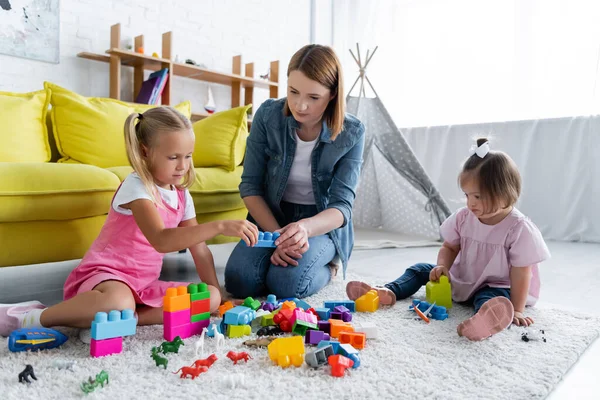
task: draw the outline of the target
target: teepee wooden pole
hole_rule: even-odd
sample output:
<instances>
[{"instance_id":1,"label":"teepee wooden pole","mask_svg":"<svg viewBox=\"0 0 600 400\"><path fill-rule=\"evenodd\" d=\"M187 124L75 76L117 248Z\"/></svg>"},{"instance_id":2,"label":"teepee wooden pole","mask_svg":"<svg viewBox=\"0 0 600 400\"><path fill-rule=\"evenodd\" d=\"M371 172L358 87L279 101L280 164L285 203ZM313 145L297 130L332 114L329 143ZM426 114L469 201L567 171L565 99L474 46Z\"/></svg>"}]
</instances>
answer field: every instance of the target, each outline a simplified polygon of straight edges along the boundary
<instances>
[{"instance_id":1,"label":"teepee wooden pole","mask_svg":"<svg viewBox=\"0 0 600 400\"><path fill-rule=\"evenodd\" d=\"M360 63L354 54L352 50L353 49L349 49L350 54L351 54L355 61L359 66L360 68Z\"/></svg>"},{"instance_id":2,"label":"teepee wooden pole","mask_svg":"<svg viewBox=\"0 0 600 400\"><path fill-rule=\"evenodd\" d=\"M377 50L378 48L378 46L377 45L371 54L369 58L368 53L367 54L367 58L364 68L365 68L365 70L373 56Z\"/></svg>"}]
</instances>

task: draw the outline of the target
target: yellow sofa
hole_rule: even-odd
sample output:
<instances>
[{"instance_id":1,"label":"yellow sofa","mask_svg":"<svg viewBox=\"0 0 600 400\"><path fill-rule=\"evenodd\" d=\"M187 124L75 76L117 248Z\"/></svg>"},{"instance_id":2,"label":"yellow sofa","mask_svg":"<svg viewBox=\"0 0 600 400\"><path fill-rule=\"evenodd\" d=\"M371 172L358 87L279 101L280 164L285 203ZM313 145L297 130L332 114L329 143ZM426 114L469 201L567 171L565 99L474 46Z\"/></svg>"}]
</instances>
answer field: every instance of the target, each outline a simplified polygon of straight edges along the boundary
<instances>
[{"instance_id":1,"label":"yellow sofa","mask_svg":"<svg viewBox=\"0 0 600 400\"><path fill-rule=\"evenodd\" d=\"M122 130L125 118L130 112L142 112L151 106L126 103L111 99L84 97L47 82L43 91L20 94L0 92L0 267L59 261L81 258L98 234L107 215L113 195L120 183L132 170L127 164ZM199 223L224 219L244 219L247 212L240 197L238 187L241 178L243 157L247 135L247 107L240 107L211 116L194 124L196 143L194 154L196 181L190 189ZM174 106L189 117L191 107L189 101ZM217 236L211 243L221 243L240 239Z\"/></svg>"}]
</instances>

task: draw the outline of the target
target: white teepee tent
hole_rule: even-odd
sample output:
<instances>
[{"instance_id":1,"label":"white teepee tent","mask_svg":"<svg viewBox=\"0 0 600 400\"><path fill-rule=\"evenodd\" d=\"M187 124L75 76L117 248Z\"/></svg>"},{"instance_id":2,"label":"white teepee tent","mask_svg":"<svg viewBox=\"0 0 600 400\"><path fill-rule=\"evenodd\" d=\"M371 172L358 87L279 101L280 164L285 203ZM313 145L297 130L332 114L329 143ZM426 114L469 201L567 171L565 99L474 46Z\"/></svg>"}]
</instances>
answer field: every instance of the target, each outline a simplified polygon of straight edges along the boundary
<instances>
[{"instance_id":1,"label":"white teepee tent","mask_svg":"<svg viewBox=\"0 0 600 400\"><path fill-rule=\"evenodd\" d=\"M358 117L365 124L366 132L363 167L355 201L353 215L354 225L358 228L380 229L384 231L397 233L399 237L409 237L415 240L440 240L439 226L450 214L449 208L433 184L400 131L395 124L374 89L366 74L366 69L377 48L370 54L368 50L363 64L361 60L360 51L357 43L357 55L350 51L360 70L359 75L350 90L346 99L348 112ZM366 97L365 81L376 97ZM353 90L360 81L358 96L351 96ZM410 245L410 243L388 243L395 246Z\"/></svg>"}]
</instances>

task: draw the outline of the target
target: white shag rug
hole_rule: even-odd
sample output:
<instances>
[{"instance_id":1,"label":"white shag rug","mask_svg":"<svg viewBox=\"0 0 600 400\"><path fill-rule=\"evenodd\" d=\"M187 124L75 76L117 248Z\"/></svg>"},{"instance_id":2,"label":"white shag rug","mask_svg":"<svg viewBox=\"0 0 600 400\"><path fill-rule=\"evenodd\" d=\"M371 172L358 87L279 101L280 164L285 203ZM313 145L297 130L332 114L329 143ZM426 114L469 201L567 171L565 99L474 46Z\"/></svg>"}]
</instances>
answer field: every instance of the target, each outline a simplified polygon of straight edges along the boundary
<instances>
[{"instance_id":1,"label":"white shag rug","mask_svg":"<svg viewBox=\"0 0 600 400\"><path fill-rule=\"evenodd\" d=\"M63 399L67 398L154 399L158 398L181 399L276 399L298 398L341 399L373 398L428 399L526 399L546 397L552 389L597 336L600 329L600 318L554 309L533 309L528 312L535 320L534 329L544 329L547 341L521 341L522 328L514 327L482 342L471 342L455 334L457 324L472 314L471 308L456 306L450 310L450 319L426 324L407 310L410 300L403 300L391 308L384 308L374 313L355 313L353 321L378 325L380 338L369 340L365 349L360 352L361 367L347 371L344 378L331 377L328 366L315 370L306 366L283 369L269 361L266 349L247 348L241 344L246 339L226 339L225 348L216 355L220 358L209 370L194 380L180 378L172 372L194 361L194 338L186 339L178 354L168 354L168 370L156 367L150 355L151 348L162 343L162 326L139 327L136 336L124 338L124 350L122 354L96 359L89 357L89 347L80 342L74 330L64 330L70 333L70 339L61 348L35 353L11 353L4 344L0 350L0 399ZM306 300L314 307L322 306L323 301L345 298L345 283L339 278L319 293ZM110 383L86 396L79 385L102 370L108 371ZM29 385L18 383L18 374L27 364L32 364L38 379ZM249 352L254 358L247 363L235 365L224 354L229 350ZM53 368L56 359L77 361L74 372ZM203 358L214 352L217 343L211 338L206 338ZM416 297L425 298L422 290Z\"/></svg>"}]
</instances>

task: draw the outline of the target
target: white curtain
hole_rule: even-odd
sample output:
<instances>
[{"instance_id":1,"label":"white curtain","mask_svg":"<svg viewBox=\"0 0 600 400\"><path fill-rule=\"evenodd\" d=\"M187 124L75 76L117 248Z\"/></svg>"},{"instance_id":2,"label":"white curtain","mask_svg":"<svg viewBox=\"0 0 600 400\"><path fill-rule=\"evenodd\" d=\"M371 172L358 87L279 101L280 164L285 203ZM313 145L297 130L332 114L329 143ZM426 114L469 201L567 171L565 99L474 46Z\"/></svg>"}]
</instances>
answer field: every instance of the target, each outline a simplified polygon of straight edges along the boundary
<instances>
[{"instance_id":1,"label":"white curtain","mask_svg":"<svg viewBox=\"0 0 600 400\"><path fill-rule=\"evenodd\" d=\"M600 0L341 0L333 2L333 45L343 61L348 89L359 71L348 51L358 42L364 49L380 46L367 71L369 78L399 127L428 126L600 114L600 83L598 79L598 62L600 47Z\"/></svg>"}]
</instances>

